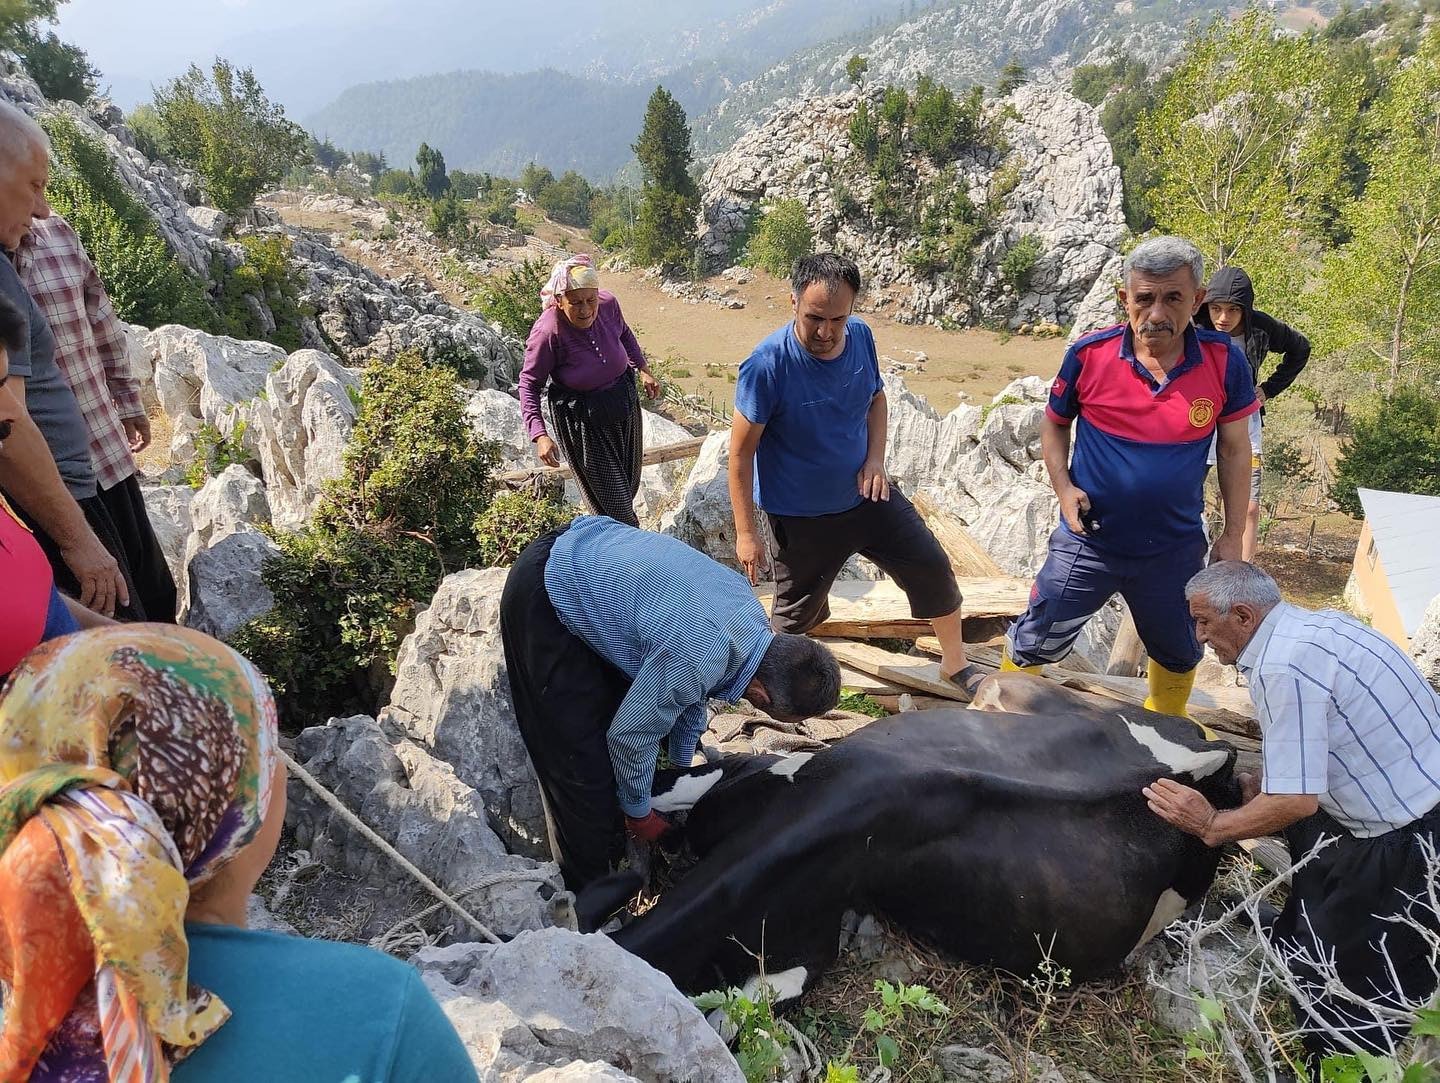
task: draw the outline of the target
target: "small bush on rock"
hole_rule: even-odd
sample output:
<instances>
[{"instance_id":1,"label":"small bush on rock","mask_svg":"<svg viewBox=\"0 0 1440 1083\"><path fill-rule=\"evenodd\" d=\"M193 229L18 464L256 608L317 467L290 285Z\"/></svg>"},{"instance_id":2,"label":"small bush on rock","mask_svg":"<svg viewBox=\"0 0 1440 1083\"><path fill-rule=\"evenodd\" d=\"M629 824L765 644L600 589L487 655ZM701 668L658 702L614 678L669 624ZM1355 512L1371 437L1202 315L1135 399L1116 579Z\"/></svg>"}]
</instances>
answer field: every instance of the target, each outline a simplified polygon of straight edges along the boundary
<instances>
[{"instance_id":1,"label":"small bush on rock","mask_svg":"<svg viewBox=\"0 0 1440 1083\"><path fill-rule=\"evenodd\" d=\"M1043 245L1039 238L1033 234L1025 234L1003 256L1000 263L1001 277L1012 290L1018 294L1024 291L1029 283L1035 267L1044 252Z\"/></svg>"},{"instance_id":2,"label":"small bush on rock","mask_svg":"<svg viewBox=\"0 0 1440 1083\"><path fill-rule=\"evenodd\" d=\"M332 483L310 523L298 533L277 535L280 555L266 565L264 579L275 598L275 608L242 629L233 640L277 686L292 726L350 710L373 713L383 692L399 646L417 608L428 602L446 573L492 562L476 535L475 523L492 499L491 473L498 460L496 446L474 434L464 413L465 401L452 370L431 366L413 350L370 365L362 380L361 408L340 479Z\"/></svg>"},{"instance_id":3,"label":"small bush on rock","mask_svg":"<svg viewBox=\"0 0 1440 1083\"><path fill-rule=\"evenodd\" d=\"M500 326L502 330L523 341L528 337L531 327L540 314L541 308L540 292L548 278L547 269L540 261L527 259L516 268L491 278L481 288L476 298L477 306L484 317Z\"/></svg>"},{"instance_id":4,"label":"small bush on rock","mask_svg":"<svg viewBox=\"0 0 1440 1083\"><path fill-rule=\"evenodd\" d=\"M813 236L807 217L805 205L796 198L777 202L766 208L746 249L746 263L761 268L778 278L787 278L795 260L812 250Z\"/></svg>"},{"instance_id":5,"label":"small bush on rock","mask_svg":"<svg viewBox=\"0 0 1440 1083\"><path fill-rule=\"evenodd\" d=\"M292 243L288 237L278 234L263 235L251 234L238 239L246 258L234 268L227 268L218 259L212 270L217 286L221 333L244 339L266 339L292 352L304 346L301 325L303 313L300 301L302 281L291 259ZM272 332L246 297L262 299L275 320Z\"/></svg>"},{"instance_id":6,"label":"small bush on rock","mask_svg":"<svg viewBox=\"0 0 1440 1083\"><path fill-rule=\"evenodd\" d=\"M531 542L547 532L567 526L578 513L578 509L553 496L544 495L538 496L522 491L497 492L484 511L477 516L474 526L477 543L494 565L510 565Z\"/></svg>"}]
</instances>

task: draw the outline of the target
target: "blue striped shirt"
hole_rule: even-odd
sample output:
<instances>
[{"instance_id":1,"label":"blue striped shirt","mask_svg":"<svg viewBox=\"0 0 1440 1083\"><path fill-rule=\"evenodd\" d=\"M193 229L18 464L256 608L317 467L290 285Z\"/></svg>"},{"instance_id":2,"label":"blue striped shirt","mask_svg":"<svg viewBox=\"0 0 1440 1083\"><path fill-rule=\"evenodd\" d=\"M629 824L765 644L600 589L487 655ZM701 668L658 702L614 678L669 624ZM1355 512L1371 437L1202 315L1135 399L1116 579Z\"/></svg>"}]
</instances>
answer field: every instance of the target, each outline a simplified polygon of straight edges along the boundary
<instances>
[{"instance_id":1,"label":"blue striped shirt","mask_svg":"<svg viewBox=\"0 0 1440 1083\"><path fill-rule=\"evenodd\" d=\"M1405 653L1384 636L1349 616L1330 610L1316 612L1281 603L1267 615L1236 661L1248 680L1263 734L1263 793L1316 795L1322 807L1357 837L1373 837L1410 823L1440 804L1440 699Z\"/></svg>"},{"instance_id":2,"label":"blue striped shirt","mask_svg":"<svg viewBox=\"0 0 1440 1083\"><path fill-rule=\"evenodd\" d=\"M727 569L675 538L639 530L599 515L578 518L555 542L544 571L545 588L563 624L596 652L632 678L632 685L608 730L608 742L622 810L629 816L642 817L649 811L651 786L660 741L668 736L670 759L688 767L707 722L707 699L738 700L754 676L773 638L766 614L744 576Z\"/></svg>"}]
</instances>

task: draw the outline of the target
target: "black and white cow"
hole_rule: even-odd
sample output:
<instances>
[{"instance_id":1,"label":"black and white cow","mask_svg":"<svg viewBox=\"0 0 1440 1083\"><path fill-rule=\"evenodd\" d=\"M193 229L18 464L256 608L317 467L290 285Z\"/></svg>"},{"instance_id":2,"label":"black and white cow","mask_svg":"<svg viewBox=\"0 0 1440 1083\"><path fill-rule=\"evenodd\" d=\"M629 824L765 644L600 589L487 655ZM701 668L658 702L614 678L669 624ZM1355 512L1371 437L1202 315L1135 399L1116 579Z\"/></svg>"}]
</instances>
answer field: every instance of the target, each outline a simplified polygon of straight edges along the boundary
<instances>
[{"instance_id":1,"label":"black and white cow","mask_svg":"<svg viewBox=\"0 0 1440 1083\"><path fill-rule=\"evenodd\" d=\"M668 974L685 991L750 980L762 955L769 980L781 995L796 995L836 958L843 912L878 914L956 958L1030 974L1046 953L1078 981L1111 971L1209 888L1219 854L1149 813L1140 788L1163 776L1196 786L1221 808L1239 804L1232 748L1203 740L1194 724L1139 709L1102 710L1068 698L1047 682L1019 677L1007 685L1009 714L960 708L904 713L878 721L818 753L729 757L715 765L661 775L653 805L662 812L688 811L684 833L700 862L651 909L613 935L617 942Z\"/></svg>"}]
</instances>

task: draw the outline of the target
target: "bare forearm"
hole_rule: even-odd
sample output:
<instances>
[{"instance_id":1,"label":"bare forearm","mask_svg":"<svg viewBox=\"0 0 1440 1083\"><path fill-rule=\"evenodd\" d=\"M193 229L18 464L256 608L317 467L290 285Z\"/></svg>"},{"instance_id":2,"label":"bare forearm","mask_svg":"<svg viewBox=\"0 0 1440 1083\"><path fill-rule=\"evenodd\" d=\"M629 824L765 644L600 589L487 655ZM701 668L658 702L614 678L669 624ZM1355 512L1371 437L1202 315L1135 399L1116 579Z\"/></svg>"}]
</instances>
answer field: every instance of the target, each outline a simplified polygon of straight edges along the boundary
<instances>
[{"instance_id":1,"label":"bare forearm","mask_svg":"<svg viewBox=\"0 0 1440 1083\"><path fill-rule=\"evenodd\" d=\"M39 526L63 550L90 533L84 514L65 486L49 448L35 424L27 414L14 419L11 433L0 450L0 486Z\"/></svg>"},{"instance_id":2,"label":"bare forearm","mask_svg":"<svg viewBox=\"0 0 1440 1083\"><path fill-rule=\"evenodd\" d=\"M1285 828L1314 813L1318 806L1318 799L1310 795L1280 795L1260 794L1238 808L1217 812L1202 840L1211 847L1229 842L1277 834Z\"/></svg>"},{"instance_id":3,"label":"bare forearm","mask_svg":"<svg viewBox=\"0 0 1440 1083\"><path fill-rule=\"evenodd\" d=\"M1235 535L1243 531L1249 502L1251 453L1247 435L1240 441L1223 442L1217 450L1217 469L1224 519L1223 533L1227 535Z\"/></svg>"},{"instance_id":4,"label":"bare forearm","mask_svg":"<svg viewBox=\"0 0 1440 1083\"><path fill-rule=\"evenodd\" d=\"M79 626L83 630L111 625L117 622L91 610L67 595L62 594L62 598L68 610Z\"/></svg>"},{"instance_id":5,"label":"bare forearm","mask_svg":"<svg viewBox=\"0 0 1440 1083\"><path fill-rule=\"evenodd\" d=\"M872 400L867 416L867 433L868 437L867 458L870 462L880 465L884 463L888 434L888 405L885 393L881 390Z\"/></svg>"},{"instance_id":6,"label":"bare forearm","mask_svg":"<svg viewBox=\"0 0 1440 1083\"><path fill-rule=\"evenodd\" d=\"M1042 456L1053 488L1058 497L1074 486L1068 467L1071 440L1069 427L1060 425L1052 421L1047 417L1041 423Z\"/></svg>"},{"instance_id":7,"label":"bare forearm","mask_svg":"<svg viewBox=\"0 0 1440 1083\"><path fill-rule=\"evenodd\" d=\"M753 533L756 529L753 489L754 456L738 453L732 449L727 475L728 488L737 535Z\"/></svg>"}]
</instances>

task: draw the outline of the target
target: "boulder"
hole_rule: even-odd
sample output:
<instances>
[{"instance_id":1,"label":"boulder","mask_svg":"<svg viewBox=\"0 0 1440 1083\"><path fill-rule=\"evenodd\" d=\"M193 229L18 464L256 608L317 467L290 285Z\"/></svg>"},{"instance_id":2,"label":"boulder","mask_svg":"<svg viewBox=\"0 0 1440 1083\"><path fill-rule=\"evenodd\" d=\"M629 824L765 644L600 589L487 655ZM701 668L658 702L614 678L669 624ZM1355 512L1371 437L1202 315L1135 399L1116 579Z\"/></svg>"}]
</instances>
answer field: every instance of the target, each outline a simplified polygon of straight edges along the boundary
<instances>
[{"instance_id":1,"label":"boulder","mask_svg":"<svg viewBox=\"0 0 1440 1083\"><path fill-rule=\"evenodd\" d=\"M609 1064L641 1083L670 1083L694 1080L709 1083L739 1083L745 1078L719 1036L669 978L603 936L550 929L524 933L503 945L460 944L421 950L411 960L468 1045L482 1079L533 1078L522 1073L577 1061Z\"/></svg>"},{"instance_id":2,"label":"boulder","mask_svg":"<svg viewBox=\"0 0 1440 1083\"><path fill-rule=\"evenodd\" d=\"M1411 653L1422 674L1435 689L1440 693L1440 594L1429 603L1420 624L1411 640Z\"/></svg>"},{"instance_id":3,"label":"boulder","mask_svg":"<svg viewBox=\"0 0 1440 1083\"><path fill-rule=\"evenodd\" d=\"M479 792L497 832L511 850L538 858L549 857L538 787L527 753L516 726L499 630L499 601L507 573L505 569L469 570L446 576L427 608L417 616L414 631L402 642L398 655L395 685L381 719L453 766L459 780Z\"/></svg>"},{"instance_id":4,"label":"boulder","mask_svg":"<svg viewBox=\"0 0 1440 1083\"><path fill-rule=\"evenodd\" d=\"M489 824L484 802L474 790L459 780L452 768L409 739L391 732L368 716L353 716L304 730L296 740L296 755L306 769L377 833L500 936L509 937L525 930L572 923L571 897L564 890L557 866L510 855ZM290 782L287 824L311 857L358 880L357 893L373 907L363 935L377 936L433 900L414 905L417 883L298 780ZM472 928L446 910L436 918L462 939L474 939Z\"/></svg>"},{"instance_id":5,"label":"boulder","mask_svg":"<svg viewBox=\"0 0 1440 1083\"><path fill-rule=\"evenodd\" d=\"M735 533L727 480L729 431L724 430L709 434L679 493L675 506L661 518L659 532L674 536L729 567L735 567Z\"/></svg>"},{"instance_id":6,"label":"boulder","mask_svg":"<svg viewBox=\"0 0 1440 1083\"><path fill-rule=\"evenodd\" d=\"M195 229L209 236L219 238L224 236L231 224L231 217L217 208L203 206L191 206L186 211L186 216Z\"/></svg>"},{"instance_id":7,"label":"boulder","mask_svg":"<svg viewBox=\"0 0 1440 1083\"><path fill-rule=\"evenodd\" d=\"M236 410L260 394L271 371L286 362L284 348L263 342L242 341L174 325L165 325L150 332L146 337L153 366L155 387L161 406L174 425L170 461L185 464L195 456L195 435L203 425L212 426L229 439L236 439L238 422L247 418L249 412ZM243 447L253 449L255 435L248 424L238 438Z\"/></svg>"},{"instance_id":8,"label":"boulder","mask_svg":"<svg viewBox=\"0 0 1440 1083\"><path fill-rule=\"evenodd\" d=\"M247 526L256 526L272 521L266 487L246 468L237 464L232 464L206 482L195 494L190 504L191 536L187 559L201 549L209 547L222 538Z\"/></svg>"},{"instance_id":9,"label":"boulder","mask_svg":"<svg viewBox=\"0 0 1440 1083\"><path fill-rule=\"evenodd\" d=\"M160 410L160 404L154 380L154 360L148 344L149 330L141 326L126 324L125 329L127 348L126 362L132 375L139 385L141 402L148 415L153 415Z\"/></svg>"},{"instance_id":10,"label":"boulder","mask_svg":"<svg viewBox=\"0 0 1440 1083\"><path fill-rule=\"evenodd\" d=\"M264 397L251 406L261 469L269 495L275 526L283 530L296 530L309 518L322 494L325 483L343 474L344 452L355 424L360 384L358 376L321 351L307 349L294 352L281 367L266 376Z\"/></svg>"},{"instance_id":11,"label":"boulder","mask_svg":"<svg viewBox=\"0 0 1440 1083\"><path fill-rule=\"evenodd\" d=\"M186 581L187 541L191 532L191 507L196 492L187 485L142 484L142 492L148 517L174 580L182 588Z\"/></svg>"},{"instance_id":12,"label":"boulder","mask_svg":"<svg viewBox=\"0 0 1440 1083\"><path fill-rule=\"evenodd\" d=\"M274 607L274 597L262 581L261 572L266 561L280 552L274 542L253 527L241 526L208 548L198 551L189 561L184 582L189 608L181 614L182 623L224 641L246 623Z\"/></svg>"}]
</instances>

